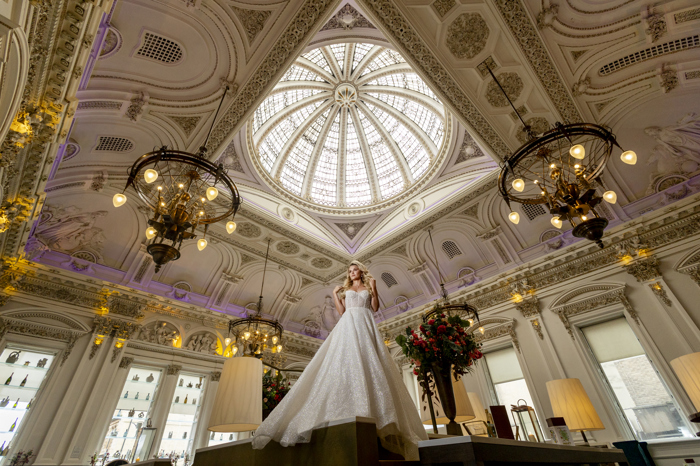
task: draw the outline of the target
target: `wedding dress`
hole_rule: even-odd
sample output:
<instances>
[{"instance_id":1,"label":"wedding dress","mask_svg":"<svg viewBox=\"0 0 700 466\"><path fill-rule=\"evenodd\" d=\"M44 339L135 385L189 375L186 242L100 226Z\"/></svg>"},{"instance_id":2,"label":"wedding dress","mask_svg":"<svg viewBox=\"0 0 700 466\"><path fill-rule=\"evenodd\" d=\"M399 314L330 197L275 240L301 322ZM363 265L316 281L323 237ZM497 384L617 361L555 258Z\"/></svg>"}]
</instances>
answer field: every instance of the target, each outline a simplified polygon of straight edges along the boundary
<instances>
[{"instance_id":1,"label":"wedding dress","mask_svg":"<svg viewBox=\"0 0 700 466\"><path fill-rule=\"evenodd\" d=\"M326 422L356 416L372 418L376 421L377 432L383 446L390 451L403 455L406 460L419 460L417 442L428 438L420 419L419 414L404 384L401 376L376 326L370 306L371 297L367 289L357 292L348 289L345 300L346 311L287 395L254 433L253 449L261 449L271 440L278 441L283 447L310 441L313 428Z\"/></svg>"}]
</instances>

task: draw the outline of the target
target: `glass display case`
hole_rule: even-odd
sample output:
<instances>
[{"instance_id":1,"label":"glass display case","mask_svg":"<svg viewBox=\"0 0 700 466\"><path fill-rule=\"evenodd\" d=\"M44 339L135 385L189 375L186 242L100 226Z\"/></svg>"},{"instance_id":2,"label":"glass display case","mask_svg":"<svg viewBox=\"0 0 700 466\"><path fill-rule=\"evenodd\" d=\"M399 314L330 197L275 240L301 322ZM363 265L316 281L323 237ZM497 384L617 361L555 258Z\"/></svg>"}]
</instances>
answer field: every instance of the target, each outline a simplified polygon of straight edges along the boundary
<instances>
[{"instance_id":1,"label":"glass display case","mask_svg":"<svg viewBox=\"0 0 700 466\"><path fill-rule=\"evenodd\" d=\"M107 454L106 463L114 459L125 459L130 462L143 460L147 458L135 458L136 450L136 443L142 430L147 427L152 405L162 374L160 369L133 366L129 372L118 402L110 422L99 456L100 462Z\"/></svg>"},{"instance_id":2,"label":"glass display case","mask_svg":"<svg viewBox=\"0 0 700 466\"><path fill-rule=\"evenodd\" d=\"M206 380L205 376L181 373L178 377L178 381L169 413L163 431L158 457L171 457L178 466L184 465L186 457L192 458L193 437L199 413Z\"/></svg>"},{"instance_id":3,"label":"glass display case","mask_svg":"<svg viewBox=\"0 0 700 466\"><path fill-rule=\"evenodd\" d=\"M50 367L54 360L56 354L18 346L8 345L0 355L0 385L0 408L0 457L7 455L13 439L33 405Z\"/></svg>"}]
</instances>

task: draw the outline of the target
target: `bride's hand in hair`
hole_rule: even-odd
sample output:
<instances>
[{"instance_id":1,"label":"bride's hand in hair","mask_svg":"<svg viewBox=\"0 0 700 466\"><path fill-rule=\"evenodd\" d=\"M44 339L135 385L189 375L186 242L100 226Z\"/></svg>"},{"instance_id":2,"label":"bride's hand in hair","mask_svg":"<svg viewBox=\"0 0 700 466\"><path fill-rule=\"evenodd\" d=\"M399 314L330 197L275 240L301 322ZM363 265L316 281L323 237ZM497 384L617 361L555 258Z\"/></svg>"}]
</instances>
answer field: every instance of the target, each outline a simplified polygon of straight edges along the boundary
<instances>
[{"instance_id":1,"label":"bride's hand in hair","mask_svg":"<svg viewBox=\"0 0 700 466\"><path fill-rule=\"evenodd\" d=\"M333 294L337 295L338 292L344 288L341 286L336 286L333 291Z\"/></svg>"}]
</instances>

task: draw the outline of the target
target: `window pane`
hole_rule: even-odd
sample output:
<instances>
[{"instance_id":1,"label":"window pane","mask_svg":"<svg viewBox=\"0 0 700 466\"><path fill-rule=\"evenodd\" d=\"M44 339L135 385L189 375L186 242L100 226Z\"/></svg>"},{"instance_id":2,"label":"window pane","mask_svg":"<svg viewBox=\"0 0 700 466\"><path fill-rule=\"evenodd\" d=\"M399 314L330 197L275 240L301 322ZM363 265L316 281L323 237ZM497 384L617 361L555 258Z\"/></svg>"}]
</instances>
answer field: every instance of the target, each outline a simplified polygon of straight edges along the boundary
<instances>
[{"instance_id":1,"label":"window pane","mask_svg":"<svg viewBox=\"0 0 700 466\"><path fill-rule=\"evenodd\" d=\"M581 329L600 365L615 396L638 440L648 440L679 437L693 437L662 380L645 354L637 355L643 350L624 317L588 327ZM634 356L626 357L630 354L638 354ZM600 337L607 334L608 338ZM626 346L620 342L627 342ZM614 338L615 344L611 344Z\"/></svg>"},{"instance_id":2,"label":"window pane","mask_svg":"<svg viewBox=\"0 0 700 466\"><path fill-rule=\"evenodd\" d=\"M485 355L486 361L493 385L524 378L514 349L512 347L506 349L490 352Z\"/></svg>"},{"instance_id":3,"label":"window pane","mask_svg":"<svg viewBox=\"0 0 700 466\"><path fill-rule=\"evenodd\" d=\"M192 449L192 443L205 383L203 376L197 375L180 374L179 379L163 433L158 456L162 458L166 457L177 458L176 466L183 466L188 454L191 461Z\"/></svg>"}]
</instances>

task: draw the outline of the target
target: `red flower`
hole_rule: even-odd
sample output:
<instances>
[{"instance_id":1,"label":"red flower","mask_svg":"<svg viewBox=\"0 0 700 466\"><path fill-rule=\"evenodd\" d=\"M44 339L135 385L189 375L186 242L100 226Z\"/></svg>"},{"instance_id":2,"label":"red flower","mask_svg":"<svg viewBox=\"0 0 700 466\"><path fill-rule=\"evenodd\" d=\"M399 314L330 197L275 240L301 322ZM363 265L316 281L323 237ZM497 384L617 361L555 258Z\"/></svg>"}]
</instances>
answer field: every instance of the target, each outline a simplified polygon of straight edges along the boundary
<instances>
[{"instance_id":1,"label":"red flower","mask_svg":"<svg viewBox=\"0 0 700 466\"><path fill-rule=\"evenodd\" d=\"M419 373L417 369L414 369L413 371L414 375L418 375Z\"/></svg>"},{"instance_id":2,"label":"red flower","mask_svg":"<svg viewBox=\"0 0 700 466\"><path fill-rule=\"evenodd\" d=\"M438 334L443 333L445 333L446 329L445 325L440 325L439 327L438 325L437 332Z\"/></svg>"},{"instance_id":3,"label":"red flower","mask_svg":"<svg viewBox=\"0 0 700 466\"><path fill-rule=\"evenodd\" d=\"M432 319L431 318L428 322L429 325L433 325L435 321Z\"/></svg>"}]
</instances>

